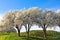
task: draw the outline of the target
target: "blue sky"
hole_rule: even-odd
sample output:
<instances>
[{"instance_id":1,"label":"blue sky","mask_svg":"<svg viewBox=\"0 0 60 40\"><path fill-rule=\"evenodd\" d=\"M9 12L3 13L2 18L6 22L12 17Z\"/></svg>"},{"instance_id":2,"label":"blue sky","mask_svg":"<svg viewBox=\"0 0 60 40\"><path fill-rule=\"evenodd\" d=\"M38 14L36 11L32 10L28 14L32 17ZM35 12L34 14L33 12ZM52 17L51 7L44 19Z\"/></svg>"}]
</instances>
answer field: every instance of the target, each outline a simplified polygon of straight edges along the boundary
<instances>
[{"instance_id":1,"label":"blue sky","mask_svg":"<svg viewBox=\"0 0 60 40\"><path fill-rule=\"evenodd\" d=\"M36 7L43 8L41 9L49 8L53 10L60 9L60 0L0 0L0 15L1 15L6 11L10 10L23 9L25 6L25 8Z\"/></svg>"},{"instance_id":2,"label":"blue sky","mask_svg":"<svg viewBox=\"0 0 60 40\"><path fill-rule=\"evenodd\" d=\"M19 10L20 9L33 7L38 7L43 9L48 8L52 9L53 10L60 9L60 0L0 0L0 16L4 14L3 13L9 10L14 10L18 9Z\"/></svg>"},{"instance_id":3,"label":"blue sky","mask_svg":"<svg viewBox=\"0 0 60 40\"><path fill-rule=\"evenodd\" d=\"M4 13L5 12L9 10L19 10L25 8L38 7L43 9L43 10L47 8L54 10L59 9L60 9L60 0L0 0L0 18L2 18L2 16Z\"/></svg>"}]
</instances>

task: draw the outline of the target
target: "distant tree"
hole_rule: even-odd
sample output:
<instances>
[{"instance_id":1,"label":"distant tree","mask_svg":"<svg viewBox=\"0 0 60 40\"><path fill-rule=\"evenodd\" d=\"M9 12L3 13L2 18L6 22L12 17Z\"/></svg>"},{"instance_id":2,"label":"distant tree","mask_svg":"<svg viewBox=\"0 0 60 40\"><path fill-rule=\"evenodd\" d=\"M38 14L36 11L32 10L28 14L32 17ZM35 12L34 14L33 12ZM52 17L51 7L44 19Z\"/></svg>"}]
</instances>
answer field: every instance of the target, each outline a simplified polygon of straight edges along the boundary
<instances>
[{"instance_id":1,"label":"distant tree","mask_svg":"<svg viewBox=\"0 0 60 40\"><path fill-rule=\"evenodd\" d=\"M3 20L0 20L0 31L1 31L5 30L3 28Z\"/></svg>"}]
</instances>

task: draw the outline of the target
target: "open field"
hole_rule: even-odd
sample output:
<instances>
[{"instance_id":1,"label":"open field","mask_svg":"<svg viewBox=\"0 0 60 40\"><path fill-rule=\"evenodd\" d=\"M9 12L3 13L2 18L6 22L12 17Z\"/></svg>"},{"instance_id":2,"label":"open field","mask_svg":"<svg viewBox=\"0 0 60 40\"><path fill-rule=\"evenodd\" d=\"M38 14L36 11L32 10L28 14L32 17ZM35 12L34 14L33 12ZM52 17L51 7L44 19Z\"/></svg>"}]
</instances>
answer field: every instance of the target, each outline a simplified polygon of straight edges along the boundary
<instances>
[{"instance_id":1,"label":"open field","mask_svg":"<svg viewBox=\"0 0 60 40\"><path fill-rule=\"evenodd\" d=\"M0 40L44 40L43 35L43 31L37 30L32 30L34 31L30 31L30 38L27 38L27 33L26 32L22 32L21 35L21 37L19 37L18 38L17 33L10 33L4 32L0 32ZM47 39L45 40L60 40L60 33L53 31L47 31Z\"/></svg>"}]
</instances>

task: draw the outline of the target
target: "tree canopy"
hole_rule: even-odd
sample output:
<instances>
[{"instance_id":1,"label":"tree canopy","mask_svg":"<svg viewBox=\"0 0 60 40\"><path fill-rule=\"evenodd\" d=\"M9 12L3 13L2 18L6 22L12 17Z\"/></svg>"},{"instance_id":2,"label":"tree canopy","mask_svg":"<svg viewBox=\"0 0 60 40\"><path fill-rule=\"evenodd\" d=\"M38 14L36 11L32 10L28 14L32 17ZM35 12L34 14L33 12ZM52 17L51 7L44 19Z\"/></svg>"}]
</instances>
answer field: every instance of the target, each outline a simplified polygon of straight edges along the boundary
<instances>
[{"instance_id":1,"label":"tree canopy","mask_svg":"<svg viewBox=\"0 0 60 40\"><path fill-rule=\"evenodd\" d=\"M8 28L13 27L15 26L18 30L19 33L19 29L20 31L23 25L24 25L28 34L29 37L29 33L31 26L35 24L42 28L44 33L44 37L46 38L46 30L48 27L52 27L56 26L56 25L60 27L60 10L55 11L55 12L49 9L43 10L37 7L33 7L28 9L14 10L16 11L13 10L6 12L3 17L3 26ZM27 25L28 25L28 26L27 27Z\"/></svg>"}]
</instances>

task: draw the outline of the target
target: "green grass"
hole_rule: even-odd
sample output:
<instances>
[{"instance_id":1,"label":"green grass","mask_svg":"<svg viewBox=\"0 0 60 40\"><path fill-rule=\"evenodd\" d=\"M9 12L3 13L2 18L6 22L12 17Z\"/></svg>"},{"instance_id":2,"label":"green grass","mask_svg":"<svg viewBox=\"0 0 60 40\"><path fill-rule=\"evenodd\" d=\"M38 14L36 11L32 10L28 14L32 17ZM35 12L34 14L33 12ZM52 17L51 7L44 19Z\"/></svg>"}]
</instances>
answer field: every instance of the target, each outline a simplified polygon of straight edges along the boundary
<instances>
[{"instance_id":1,"label":"green grass","mask_svg":"<svg viewBox=\"0 0 60 40\"><path fill-rule=\"evenodd\" d=\"M1 32L0 33L0 40L44 40L43 35L44 35L42 30L32 30L34 31L30 31L30 36L31 37L27 38L27 33L26 32L22 32L21 35L21 37L19 37L18 38L17 33L11 32L13 33ZM45 40L60 40L60 33L59 32L51 31L47 31L47 39Z\"/></svg>"}]
</instances>

